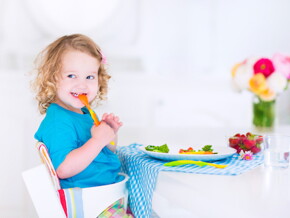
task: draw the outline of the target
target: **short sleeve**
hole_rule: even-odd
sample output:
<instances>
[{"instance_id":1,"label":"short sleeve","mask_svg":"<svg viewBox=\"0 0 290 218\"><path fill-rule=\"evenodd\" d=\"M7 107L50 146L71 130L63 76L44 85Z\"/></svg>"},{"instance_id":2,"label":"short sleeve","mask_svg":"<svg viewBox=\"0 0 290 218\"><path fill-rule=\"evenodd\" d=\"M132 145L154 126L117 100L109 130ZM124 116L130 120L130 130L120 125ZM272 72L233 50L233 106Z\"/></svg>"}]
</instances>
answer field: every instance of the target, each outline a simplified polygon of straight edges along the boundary
<instances>
[{"instance_id":1,"label":"short sleeve","mask_svg":"<svg viewBox=\"0 0 290 218\"><path fill-rule=\"evenodd\" d=\"M61 163L65 160L66 157L70 152L78 147L77 137L73 126L68 124L64 122L56 122L54 126L54 127L49 128L43 135L43 141L46 146L47 146L49 154L55 169L57 169Z\"/></svg>"}]
</instances>

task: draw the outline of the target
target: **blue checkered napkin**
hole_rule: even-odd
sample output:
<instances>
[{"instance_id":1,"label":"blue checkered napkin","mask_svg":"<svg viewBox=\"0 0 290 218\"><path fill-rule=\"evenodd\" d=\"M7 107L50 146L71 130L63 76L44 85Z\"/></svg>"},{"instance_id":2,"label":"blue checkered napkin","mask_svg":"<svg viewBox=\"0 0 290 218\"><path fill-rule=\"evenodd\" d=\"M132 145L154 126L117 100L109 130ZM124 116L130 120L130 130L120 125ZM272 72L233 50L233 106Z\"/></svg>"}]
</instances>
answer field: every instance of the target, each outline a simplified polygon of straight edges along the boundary
<instances>
[{"instance_id":1,"label":"blue checkered napkin","mask_svg":"<svg viewBox=\"0 0 290 218\"><path fill-rule=\"evenodd\" d=\"M166 162L152 158L141 151L138 147L143 145L137 144L132 144L128 146L119 147L118 154L122 164L122 169L130 178L128 183L129 195L129 204L133 214L137 217L150 217L152 212L152 202L153 192L155 188L157 177L159 171L169 171L201 174L224 175L228 175L228 176L241 174L260 165L263 161L263 155L254 155L254 159L250 161L242 160L238 158L238 155L234 155L226 159L213 162L213 163L224 164L228 164L229 166L223 169L219 169L214 167L208 166L200 167L196 165L187 165L172 167L162 166Z\"/></svg>"}]
</instances>

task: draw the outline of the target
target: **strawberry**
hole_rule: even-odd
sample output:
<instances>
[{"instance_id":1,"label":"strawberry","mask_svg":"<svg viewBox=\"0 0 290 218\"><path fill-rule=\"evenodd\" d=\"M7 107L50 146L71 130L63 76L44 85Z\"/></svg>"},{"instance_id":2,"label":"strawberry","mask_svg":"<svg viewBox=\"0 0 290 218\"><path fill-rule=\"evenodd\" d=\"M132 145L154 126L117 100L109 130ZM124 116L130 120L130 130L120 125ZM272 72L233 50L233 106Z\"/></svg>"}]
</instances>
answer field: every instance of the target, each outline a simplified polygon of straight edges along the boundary
<instances>
[{"instance_id":1,"label":"strawberry","mask_svg":"<svg viewBox=\"0 0 290 218\"><path fill-rule=\"evenodd\" d=\"M261 150L262 149L255 146L251 148L251 152L254 154L259 153Z\"/></svg>"},{"instance_id":2,"label":"strawberry","mask_svg":"<svg viewBox=\"0 0 290 218\"><path fill-rule=\"evenodd\" d=\"M242 136L238 133L234 135L234 137L238 137Z\"/></svg>"},{"instance_id":3,"label":"strawberry","mask_svg":"<svg viewBox=\"0 0 290 218\"><path fill-rule=\"evenodd\" d=\"M229 143L230 147L234 147L234 146L238 145L239 141L239 139L235 137L231 137L233 138L229 138Z\"/></svg>"},{"instance_id":4,"label":"strawberry","mask_svg":"<svg viewBox=\"0 0 290 218\"><path fill-rule=\"evenodd\" d=\"M236 147L237 153L239 153L243 150L239 147L237 149Z\"/></svg>"},{"instance_id":5,"label":"strawberry","mask_svg":"<svg viewBox=\"0 0 290 218\"><path fill-rule=\"evenodd\" d=\"M256 145L256 141L254 140L245 139L243 143L245 144L243 145L247 148L245 149L250 149L254 146Z\"/></svg>"},{"instance_id":6,"label":"strawberry","mask_svg":"<svg viewBox=\"0 0 290 218\"><path fill-rule=\"evenodd\" d=\"M239 144L244 144L244 140L247 139L245 135L243 133L239 138Z\"/></svg>"},{"instance_id":7,"label":"strawberry","mask_svg":"<svg viewBox=\"0 0 290 218\"><path fill-rule=\"evenodd\" d=\"M263 142L263 136L259 136L256 140L256 143L259 144Z\"/></svg>"}]
</instances>

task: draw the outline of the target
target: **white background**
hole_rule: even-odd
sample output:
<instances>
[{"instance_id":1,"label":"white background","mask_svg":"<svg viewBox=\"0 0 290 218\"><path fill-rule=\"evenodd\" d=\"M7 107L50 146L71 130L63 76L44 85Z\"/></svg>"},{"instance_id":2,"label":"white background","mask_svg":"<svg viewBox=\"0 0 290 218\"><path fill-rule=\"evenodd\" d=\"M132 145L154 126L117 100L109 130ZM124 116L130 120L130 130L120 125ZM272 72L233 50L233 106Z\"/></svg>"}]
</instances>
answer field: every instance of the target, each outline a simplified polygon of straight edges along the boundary
<instances>
[{"instance_id":1,"label":"white background","mask_svg":"<svg viewBox=\"0 0 290 218\"><path fill-rule=\"evenodd\" d=\"M290 54L290 12L290 1L286 0L125 0L72 1L64 0L53 1L21 0L0 0L0 88L2 99L0 110L1 151L0 156L1 175L0 186L0 217L35 217L32 206L21 179L21 171L38 164L38 160L35 152L33 135L43 117L38 114L36 103L29 88L30 74L36 54L51 42L64 34L79 33L87 34L100 45L108 59L108 68L112 78L107 102L95 110L100 116L104 111L117 113L125 124L119 135L121 145L127 145L134 142L142 143L167 142L181 143L186 142L195 143L199 137L207 135L206 131L210 132L209 139L220 128L251 128L251 93L234 93L230 81L230 70L235 63L251 56L271 57L276 52ZM289 90L278 99L278 125L290 124Z\"/></svg>"}]
</instances>

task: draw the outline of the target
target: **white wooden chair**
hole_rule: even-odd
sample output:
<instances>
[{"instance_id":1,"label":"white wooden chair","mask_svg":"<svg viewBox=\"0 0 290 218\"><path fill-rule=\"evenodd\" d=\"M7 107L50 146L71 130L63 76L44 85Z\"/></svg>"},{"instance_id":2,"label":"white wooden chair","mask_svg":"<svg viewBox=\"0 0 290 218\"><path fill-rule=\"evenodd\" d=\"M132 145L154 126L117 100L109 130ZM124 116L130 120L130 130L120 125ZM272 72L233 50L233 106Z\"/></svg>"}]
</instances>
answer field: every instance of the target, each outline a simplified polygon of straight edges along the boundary
<instances>
[{"instance_id":1,"label":"white wooden chair","mask_svg":"<svg viewBox=\"0 0 290 218\"><path fill-rule=\"evenodd\" d=\"M123 180L117 183L108 185L86 188L61 189L58 177L52 164L46 147L43 143L39 142L36 145L43 163L43 164L23 172L22 175L27 188L37 213L40 218L49 218L53 217L56 218L75 217L94 218L101 214L105 209L118 200L123 199L125 208L127 204L128 194L126 186L126 183L129 177L125 174L120 174L125 177Z\"/></svg>"}]
</instances>

